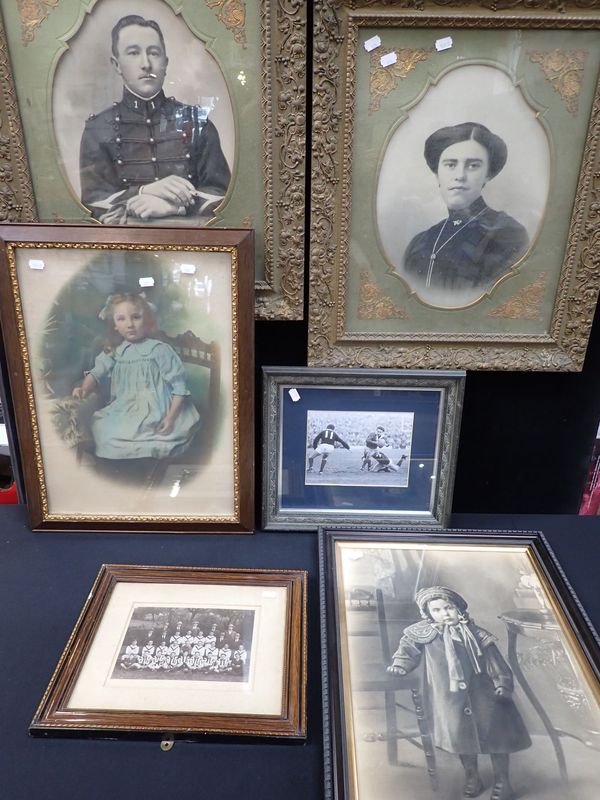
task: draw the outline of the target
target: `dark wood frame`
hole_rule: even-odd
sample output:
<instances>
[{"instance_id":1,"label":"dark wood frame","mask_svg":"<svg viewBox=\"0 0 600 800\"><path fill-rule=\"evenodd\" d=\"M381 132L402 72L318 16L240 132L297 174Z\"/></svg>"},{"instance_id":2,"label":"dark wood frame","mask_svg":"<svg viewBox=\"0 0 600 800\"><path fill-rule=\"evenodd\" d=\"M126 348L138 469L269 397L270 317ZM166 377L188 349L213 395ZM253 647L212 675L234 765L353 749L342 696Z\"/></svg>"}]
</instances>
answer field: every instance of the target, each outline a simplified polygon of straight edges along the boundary
<instances>
[{"instance_id":1,"label":"dark wood frame","mask_svg":"<svg viewBox=\"0 0 600 800\"><path fill-rule=\"evenodd\" d=\"M20 459L31 527L35 530L150 532L156 531L193 533L210 532L245 533L254 530L254 400L253 396L254 374L253 256L254 252L254 236L252 231L241 229L178 229L107 226L62 226L39 224L0 225L0 328L3 338L15 416ZM10 275L8 251L36 245L82 248L86 245L128 248L132 245L160 249L160 247L203 251L224 250L236 255L237 271L232 290L232 318L237 330L232 363L234 442L234 468L237 478L233 488L238 498L238 512L232 521L213 521L210 517L152 518L130 520L124 513L121 519L109 513L103 518L81 515L65 520L62 515L50 513L45 502L41 451L34 411L33 393L24 356L26 345L19 335L24 321L15 301L19 291L16 278Z\"/></svg>"},{"instance_id":2,"label":"dark wood frame","mask_svg":"<svg viewBox=\"0 0 600 800\"><path fill-rule=\"evenodd\" d=\"M31 723L30 733L41 734L56 731L130 732L151 734L171 733L186 738L205 733L302 738L306 735L306 633L307 572L299 570L255 570L191 567L103 565ZM288 590L283 681L282 711L280 715L256 715L112 710L68 709L67 703L115 586L121 582L153 584L198 584L244 586L284 587Z\"/></svg>"},{"instance_id":3,"label":"dark wood frame","mask_svg":"<svg viewBox=\"0 0 600 800\"><path fill-rule=\"evenodd\" d=\"M541 532L521 531L503 531L447 530L427 531L421 530L389 532L377 531L336 530L319 528L319 569L322 665L323 735L325 774L324 800L354 800L348 782L349 765L346 757L344 719L344 691L341 662L341 643L338 636L339 612L335 563L335 548L337 541L354 542L359 547L369 548L373 542L409 542L439 545L446 543L459 544L528 547L545 583L544 589L556 605L556 610L568 634L572 634L572 643L576 642L594 680L600 684L600 638L572 588L548 542ZM564 765L560 757L559 733L556 729L553 743L560 767L561 777L565 778ZM372 687L381 692L391 692L393 698L394 690L393 681L382 681ZM430 758L423 755L433 790L436 782L435 769L431 769ZM419 709L413 693L420 728ZM385 624L380 615L379 625Z\"/></svg>"}]
</instances>

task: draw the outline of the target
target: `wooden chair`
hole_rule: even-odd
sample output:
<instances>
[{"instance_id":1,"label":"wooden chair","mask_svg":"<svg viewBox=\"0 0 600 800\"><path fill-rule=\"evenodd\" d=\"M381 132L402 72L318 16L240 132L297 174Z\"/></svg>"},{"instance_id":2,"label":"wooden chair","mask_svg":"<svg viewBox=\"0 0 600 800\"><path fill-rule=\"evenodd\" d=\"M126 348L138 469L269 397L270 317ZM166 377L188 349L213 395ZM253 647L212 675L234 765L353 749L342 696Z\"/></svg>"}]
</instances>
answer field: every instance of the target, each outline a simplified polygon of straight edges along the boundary
<instances>
[{"instance_id":1,"label":"wooden chair","mask_svg":"<svg viewBox=\"0 0 600 800\"><path fill-rule=\"evenodd\" d=\"M178 355L184 364L188 364L205 367L209 370L208 393L205 404L201 405L198 410L202 417L203 443L208 445L207 437L211 435L214 428L216 413L219 402L221 367L220 348L216 341L206 342L195 335L191 330L172 337L161 331L156 336L172 347Z\"/></svg>"},{"instance_id":2,"label":"wooden chair","mask_svg":"<svg viewBox=\"0 0 600 800\"><path fill-rule=\"evenodd\" d=\"M392 661L392 651L390 645L390 633L394 632L398 640L403 628L415 621L406 615L406 606L388 598L388 611L381 589L376 589L376 597L378 632L381 648L381 663L370 665L369 670L374 677L358 682L357 689L361 692L383 692L386 725L385 732L366 735L368 740L386 741L388 763L395 766L399 765L398 754L398 741L406 741L423 752L427 771L432 789L437 792L438 784L434 746L423 704L419 675L415 671L407 676L393 675L385 670ZM416 717L416 729L404 730L398 727L398 709L407 712ZM399 702L396 695L400 692L410 692L412 708Z\"/></svg>"}]
</instances>

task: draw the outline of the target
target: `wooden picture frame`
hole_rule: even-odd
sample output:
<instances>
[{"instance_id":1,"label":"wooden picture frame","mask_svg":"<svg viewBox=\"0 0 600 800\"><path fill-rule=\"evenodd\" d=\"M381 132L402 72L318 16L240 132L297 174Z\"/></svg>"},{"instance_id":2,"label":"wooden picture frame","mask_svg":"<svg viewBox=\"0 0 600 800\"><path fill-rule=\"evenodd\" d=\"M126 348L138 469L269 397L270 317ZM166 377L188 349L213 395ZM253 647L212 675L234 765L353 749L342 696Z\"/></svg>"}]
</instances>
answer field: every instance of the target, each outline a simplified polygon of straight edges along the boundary
<instances>
[{"instance_id":1,"label":"wooden picture frame","mask_svg":"<svg viewBox=\"0 0 600 800\"><path fill-rule=\"evenodd\" d=\"M446 525L451 509L465 377L463 372L392 370L367 370L263 367L263 528L276 530L317 529L320 525L354 527L393 525L434 527Z\"/></svg>"},{"instance_id":2,"label":"wooden picture frame","mask_svg":"<svg viewBox=\"0 0 600 800\"><path fill-rule=\"evenodd\" d=\"M15 225L0 226L0 319L6 354L30 521L34 530L122 531L247 532L254 528L253 434L253 393L252 232L243 230L144 229L110 226ZM138 332L126 316L138 318Z\"/></svg>"},{"instance_id":3,"label":"wooden picture frame","mask_svg":"<svg viewBox=\"0 0 600 800\"><path fill-rule=\"evenodd\" d=\"M145 734L174 734L175 738L191 738L200 733L303 738L306 734L306 571L224 569L193 567L103 565L32 721L30 732L41 736L63 731Z\"/></svg>"},{"instance_id":4,"label":"wooden picture frame","mask_svg":"<svg viewBox=\"0 0 600 800\"><path fill-rule=\"evenodd\" d=\"M387 367L578 371L582 367L598 292L593 253L597 248L598 99L600 2L535 3L535 7L521 0L499 3L428 0L398 4L381 0L317 0L314 13L312 210L310 272L309 365L333 367ZM461 176L455 186L449 164L479 164L478 178Z\"/></svg>"},{"instance_id":5,"label":"wooden picture frame","mask_svg":"<svg viewBox=\"0 0 600 800\"><path fill-rule=\"evenodd\" d=\"M242 227L255 229L256 315L259 319L302 319L303 312L306 90L306 5L266 0L247 2L152 0L132 0L125 4L110 0L74 0L32 8L4 1L0 5L0 68L4 84L0 96L0 222L97 223L105 214L108 225L123 221L137 225ZM166 105L149 113L152 137L146 137L145 98L152 90L132 87L131 104L124 102L122 66L111 51L111 30L120 18L133 14L157 21L167 54ZM172 166L179 180L188 179L199 194L186 196L185 190L171 211L132 206L131 196L144 184L146 193L158 190L145 180L163 178ZM188 146L195 132L218 140L203 163ZM136 112L142 113L140 127L132 129ZM186 109L191 109L195 122L186 122Z\"/></svg>"},{"instance_id":6,"label":"wooden picture frame","mask_svg":"<svg viewBox=\"0 0 600 800\"><path fill-rule=\"evenodd\" d=\"M600 742L595 723L600 716L600 641L542 534L531 532L483 531L389 532L322 530L320 534L320 575L326 800L358 800L375 796L382 800L417 800L440 787L449 800L460 800L465 790L488 794L490 785L500 798L531 793L542 800L569 792L568 777L577 781L577 798L592 800L598 790L597 754ZM461 659L460 644L439 649L446 626L476 638L480 673L467 660L452 679L447 668L453 649ZM478 703L485 694L495 721L484 734L486 713ZM478 744L467 741L475 729L481 734ZM440 606L446 609L446 620L438 619Z\"/></svg>"}]
</instances>

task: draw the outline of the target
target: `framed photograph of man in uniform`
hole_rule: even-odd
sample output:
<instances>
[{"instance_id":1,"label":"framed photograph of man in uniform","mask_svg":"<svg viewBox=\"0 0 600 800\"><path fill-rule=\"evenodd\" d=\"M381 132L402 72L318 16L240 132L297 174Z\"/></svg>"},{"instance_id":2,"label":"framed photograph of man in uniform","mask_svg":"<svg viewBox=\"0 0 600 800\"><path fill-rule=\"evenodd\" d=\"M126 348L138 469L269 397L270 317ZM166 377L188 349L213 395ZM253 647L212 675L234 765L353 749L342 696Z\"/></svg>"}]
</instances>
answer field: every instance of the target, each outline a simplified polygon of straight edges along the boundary
<instances>
[{"instance_id":1,"label":"framed photograph of man in uniform","mask_svg":"<svg viewBox=\"0 0 600 800\"><path fill-rule=\"evenodd\" d=\"M448 800L476 797L499 800L529 797L556 800L573 794L579 800L594 800L599 789L600 643L542 533L512 531L435 531L373 532L375 531L320 530L320 574L325 772L324 800L416 800L438 796Z\"/></svg>"},{"instance_id":2,"label":"framed photograph of man in uniform","mask_svg":"<svg viewBox=\"0 0 600 800\"><path fill-rule=\"evenodd\" d=\"M256 229L257 314L263 318L302 317L302 231L297 222L304 209L305 9L299 5L291 9L271 0L257 0L251 4L162 0L100 0L82 4L75 0L32 8L0 2L2 52L7 83L0 111L5 128L14 134L2 150L5 209L0 209L0 220L134 225L247 227ZM276 98L285 94L285 116Z\"/></svg>"},{"instance_id":3,"label":"framed photograph of man in uniform","mask_svg":"<svg viewBox=\"0 0 600 800\"><path fill-rule=\"evenodd\" d=\"M252 348L253 330L252 232L247 230L168 229L115 226L17 225L0 226L0 322L8 370L30 524L34 530L228 532L250 532L254 529Z\"/></svg>"},{"instance_id":4,"label":"framed photograph of man in uniform","mask_svg":"<svg viewBox=\"0 0 600 800\"><path fill-rule=\"evenodd\" d=\"M329 526L445 525L450 515L464 385L464 372L440 371L320 369L265 367L263 373L263 528L278 530L313 529L326 522Z\"/></svg>"},{"instance_id":5,"label":"framed photograph of man in uniform","mask_svg":"<svg viewBox=\"0 0 600 800\"><path fill-rule=\"evenodd\" d=\"M121 565L103 564L30 726L32 734L45 735L66 730L99 734L126 732L139 734L188 739L207 733L293 738L306 737L306 572L299 570L217 569L194 567Z\"/></svg>"},{"instance_id":6,"label":"framed photograph of man in uniform","mask_svg":"<svg viewBox=\"0 0 600 800\"><path fill-rule=\"evenodd\" d=\"M519 12L520 2L508 8L486 4L445 3L443 16L435 0L420 4L417 11L386 3L348 0L333 4L325 0L316 4L313 112L313 184L320 186L312 196L309 363L313 365L388 367L392 366L532 370L581 370L598 291L590 254L597 246L594 176L599 169L597 91L600 72L600 5L590 4L583 13L568 1L559 13ZM325 112L332 124L320 125Z\"/></svg>"}]
</instances>

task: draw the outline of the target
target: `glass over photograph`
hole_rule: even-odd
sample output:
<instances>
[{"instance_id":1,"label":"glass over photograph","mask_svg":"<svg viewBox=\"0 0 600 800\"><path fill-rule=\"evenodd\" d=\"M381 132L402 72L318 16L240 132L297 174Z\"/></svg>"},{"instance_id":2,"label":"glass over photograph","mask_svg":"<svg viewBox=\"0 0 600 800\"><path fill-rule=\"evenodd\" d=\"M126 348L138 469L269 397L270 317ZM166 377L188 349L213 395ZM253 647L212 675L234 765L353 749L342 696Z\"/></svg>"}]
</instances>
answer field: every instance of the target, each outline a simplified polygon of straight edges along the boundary
<instances>
[{"instance_id":1,"label":"glass over photograph","mask_svg":"<svg viewBox=\"0 0 600 800\"><path fill-rule=\"evenodd\" d=\"M325 412L308 410L307 415L307 449L308 455L305 484L363 486L396 486L406 488L409 482L409 472L414 412L377 412L337 411Z\"/></svg>"},{"instance_id":2,"label":"glass over photograph","mask_svg":"<svg viewBox=\"0 0 600 800\"><path fill-rule=\"evenodd\" d=\"M126 679L164 678L172 680L247 681L252 649L252 639L255 610L140 606L134 609L124 638L111 677Z\"/></svg>"},{"instance_id":3,"label":"glass over photograph","mask_svg":"<svg viewBox=\"0 0 600 800\"><path fill-rule=\"evenodd\" d=\"M61 160L72 191L96 221L107 224L206 224L225 197L229 185L234 157L234 128L232 104L225 80L217 61L206 46L166 4L157 0L123 3L118 0L103 0L86 18L61 59L56 72L53 96L53 121Z\"/></svg>"},{"instance_id":4,"label":"glass over photograph","mask_svg":"<svg viewBox=\"0 0 600 800\"><path fill-rule=\"evenodd\" d=\"M517 798L594 800L600 784L600 693L598 683L528 546L387 541L364 541L335 543L337 632L340 639L346 793L335 796L355 800L419 800L429 797L458 800L464 797L488 797L492 800L513 800Z\"/></svg>"}]
</instances>

